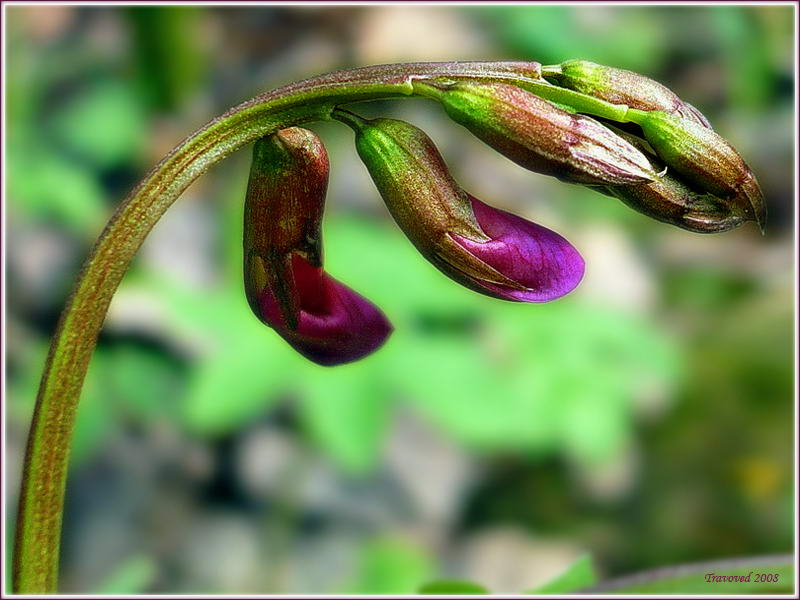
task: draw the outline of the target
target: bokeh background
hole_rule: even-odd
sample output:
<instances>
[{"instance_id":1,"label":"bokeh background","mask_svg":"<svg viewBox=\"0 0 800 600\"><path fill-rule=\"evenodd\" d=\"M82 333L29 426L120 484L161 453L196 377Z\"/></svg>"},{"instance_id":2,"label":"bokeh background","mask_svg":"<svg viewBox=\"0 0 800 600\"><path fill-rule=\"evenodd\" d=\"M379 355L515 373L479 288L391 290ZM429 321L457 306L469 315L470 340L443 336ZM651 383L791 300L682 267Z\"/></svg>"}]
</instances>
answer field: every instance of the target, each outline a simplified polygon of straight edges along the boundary
<instances>
[{"instance_id":1,"label":"bokeh background","mask_svg":"<svg viewBox=\"0 0 800 600\"><path fill-rule=\"evenodd\" d=\"M562 232L587 258L586 279L571 296L547 305L519 305L483 298L448 281L422 259L392 223L354 150L350 130L336 123L313 126L327 144L333 167L324 233L328 270L382 307L397 329L384 349L360 363L329 370L306 362L248 312L241 277L241 224L250 148L236 154L195 183L156 227L115 298L89 373L78 418L67 493L62 565L62 591L137 593L410 593L432 578L468 578L498 593L519 593L544 583L582 555L590 555L601 578L677 563L792 550L794 117L793 8L788 6L650 7L538 6L138 7L6 6L6 228L7 540L11 540L23 446L47 344L81 262L115 206L149 168L186 135L235 103L293 80L340 68L395 61L521 59L551 63L577 57L635 70L660 80L703 111L749 162L763 187L770 211L766 237L752 225L718 236L700 236L648 220L608 197L525 171L481 144L426 100L389 101L356 107L362 114L392 116L414 122L435 139L458 180L477 197Z\"/></svg>"}]
</instances>

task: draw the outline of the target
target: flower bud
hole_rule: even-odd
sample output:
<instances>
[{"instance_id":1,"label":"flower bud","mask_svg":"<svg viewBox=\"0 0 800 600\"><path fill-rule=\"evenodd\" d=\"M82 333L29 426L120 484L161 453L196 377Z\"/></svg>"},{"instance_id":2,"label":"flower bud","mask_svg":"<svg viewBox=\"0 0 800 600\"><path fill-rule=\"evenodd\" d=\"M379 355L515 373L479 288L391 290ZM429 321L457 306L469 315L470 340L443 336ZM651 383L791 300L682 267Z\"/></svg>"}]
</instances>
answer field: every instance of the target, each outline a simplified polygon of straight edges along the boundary
<instances>
[{"instance_id":1,"label":"flower bud","mask_svg":"<svg viewBox=\"0 0 800 600\"><path fill-rule=\"evenodd\" d=\"M648 142L660 158L699 191L717 196L726 204L734 207L748 219L756 221L763 233L766 211L763 195L753 173L736 150L723 138L713 131L692 120L660 111L644 113L637 122L641 127Z\"/></svg>"},{"instance_id":2,"label":"flower bud","mask_svg":"<svg viewBox=\"0 0 800 600\"><path fill-rule=\"evenodd\" d=\"M673 92L663 85L649 78L628 70L610 67L589 61L576 59L563 62L557 67L546 70L545 75L554 79L562 86L612 103L626 105L631 108L647 111L655 110L678 114L709 128L710 126L706 118L693 106L683 101Z\"/></svg>"},{"instance_id":3,"label":"flower bud","mask_svg":"<svg viewBox=\"0 0 800 600\"><path fill-rule=\"evenodd\" d=\"M727 231L744 223L746 219L741 213L729 206L722 200L709 194L701 194L694 191L678 177L668 174L655 182L634 186L616 186L605 188L609 193L633 209L656 220L674 225L686 230L698 233L717 233Z\"/></svg>"},{"instance_id":4,"label":"flower bud","mask_svg":"<svg viewBox=\"0 0 800 600\"><path fill-rule=\"evenodd\" d=\"M472 290L500 299L528 302L545 302L565 295L579 283L584 273L584 262L572 245L555 232L506 212L489 207L463 191L453 179L436 147L424 132L405 122L389 119L365 120L351 117L341 118L355 129L358 152L397 223L421 253L446 275Z\"/></svg>"},{"instance_id":5,"label":"flower bud","mask_svg":"<svg viewBox=\"0 0 800 600\"><path fill-rule=\"evenodd\" d=\"M720 233L737 227L746 221L746 215L737 207L701 190L697 190L673 172L668 172L663 163L652 154L652 148L641 138L616 128L611 128L625 139L644 152L654 167L664 173L658 180L645 184L630 186L621 186L595 187L597 191L618 199L634 210L659 221L671 224L686 230L698 233Z\"/></svg>"},{"instance_id":6,"label":"flower bud","mask_svg":"<svg viewBox=\"0 0 800 600\"><path fill-rule=\"evenodd\" d=\"M378 308L346 286L329 276L322 268L321 226L329 169L327 154L320 140L313 132L300 128L288 128L259 140L255 144L245 204L244 240L244 276L247 299L257 318L272 328L303 356L322 365L333 365L354 361L374 351L384 343L392 328Z\"/></svg>"},{"instance_id":7,"label":"flower bud","mask_svg":"<svg viewBox=\"0 0 800 600\"><path fill-rule=\"evenodd\" d=\"M656 174L642 153L596 121L588 117L567 112L529 92L509 84L462 82L434 90L428 85L427 90L441 102L447 113L453 120L464 126L484 142L524 168L556 177L565 182L592 185L616 185L637 184L655 180Z\"/></svg>"}]
</instances>

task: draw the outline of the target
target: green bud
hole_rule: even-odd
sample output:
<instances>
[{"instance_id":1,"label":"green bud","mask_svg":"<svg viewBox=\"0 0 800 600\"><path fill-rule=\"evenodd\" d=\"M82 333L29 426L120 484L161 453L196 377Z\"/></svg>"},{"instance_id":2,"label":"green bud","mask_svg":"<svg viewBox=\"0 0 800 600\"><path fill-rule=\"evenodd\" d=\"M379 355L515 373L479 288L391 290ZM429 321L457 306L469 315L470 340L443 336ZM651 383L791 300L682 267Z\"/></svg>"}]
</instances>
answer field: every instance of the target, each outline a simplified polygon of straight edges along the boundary
<instances>
[{"instance_id":1,"label":"green bud","mask_svg":"<svg viewBox=\"0 0 800 600\"><path fill-rule=\"evenodd\" d=\"M758 183L751 170L736 150L723 138L711 130L694 121L680 116L659 111L641 114L637 122L641 126L648 143L669 168L673 169L695 189L702 193L717 196L725 203L734 207L748 219L755 221L763 231L766 214L766 206Z\"/></svg>"},{"instance_id":2,"label":"green bud","mask_svg":"<svg viewBox=\"0 0 800 600\"><path fill-rule=\"evenodd\" d=\"M536 172L554 176L565 182L592 185L623 185L638 184L655 180L656 173L643 154L624 140L596 121L586 116L570 113L529 92L509 84L464 82L436 88L428 84L417 84L421 91L438 99L452 119L465 127L487 144L521 166Z\"/></svg>"},{"instance_id":3,"label":"green bud","mask_svg":"<svg viewBox=\"0 0 800 600\"><path fill-rule=\"evenodd\" d=\"M709 127L707 119L695 108L682 100L668 88L654 80L631 71L602 65L589 61L576 59L563 62L559 67L546 67L545 75L554 79L562 86L615 104L626 105L631 108L647 111L660 111L675 113Z\"/></svg>"}]
</instances>

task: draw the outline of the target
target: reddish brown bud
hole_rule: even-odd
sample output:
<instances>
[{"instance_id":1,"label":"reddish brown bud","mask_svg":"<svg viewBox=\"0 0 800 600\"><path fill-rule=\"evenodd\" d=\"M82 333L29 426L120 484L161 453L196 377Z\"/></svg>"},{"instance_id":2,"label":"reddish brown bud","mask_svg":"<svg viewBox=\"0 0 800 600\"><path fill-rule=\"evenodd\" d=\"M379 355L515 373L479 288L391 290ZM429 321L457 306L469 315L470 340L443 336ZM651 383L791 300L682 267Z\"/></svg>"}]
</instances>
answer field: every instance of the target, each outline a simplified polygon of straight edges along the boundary
<instances>
[{"instance_id":1,"label":"reddish brown bud","mask_svg":"<svg viewBox=\"0 0 800 600\"><path fill-rule=\"evenodd\" d=\"M722 200L709 194L697 193L678 177L668 174L655 182L633 186L619 186L605 188L609 193L635 210L656 220L674 225L686 230L698 233L717 233L730 230L744 223L746 216Z\"/></svg>"},{"instance_id":2,"label":"reddish brown bud","mask_svg":"<svg viewBox=\"0 0 800 600\"><path fill-rule=\"evenodd\" d=\"M244 276L247 299L257 317L272 328L294 348L309 359L323 365L341 364L362 358L382 345L392 329L384 315L370 302L326 273L322 268L321 225L328 178L328 158L322 142L312 131L291 127L256 141L245 203L244 246Z\"/></svg>"},{"instance_id":3,"label":"reddish brown bud","mask_svg":"<svg viewBox=\"0 0 800 600\"><path fill-rule=\"evenodd\" d=\"M529 92L509 84L465 82L435 89L428 86L428 92L440 101L451 118L464 126L486 143L518 164L530 170L554 176L566 182L593 185L617 185L638 184L654 180L657 175L642 153L598 122L588 117L567 112Z\"/></svg>"}]
</instances>

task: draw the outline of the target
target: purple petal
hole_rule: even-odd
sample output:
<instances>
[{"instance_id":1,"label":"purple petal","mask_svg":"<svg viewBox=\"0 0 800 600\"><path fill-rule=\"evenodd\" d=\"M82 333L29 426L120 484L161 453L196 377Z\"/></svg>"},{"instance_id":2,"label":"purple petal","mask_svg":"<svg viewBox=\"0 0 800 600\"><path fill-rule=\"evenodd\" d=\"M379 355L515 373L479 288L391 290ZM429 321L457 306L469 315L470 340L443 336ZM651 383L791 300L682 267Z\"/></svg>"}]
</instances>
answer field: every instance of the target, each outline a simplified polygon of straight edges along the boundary
<instances>
[{"instance_id":1,"label":"purple petal","mask_svg":"<svg viewBox=\"0 0 800 600\"><path fill-rule=\"evenodd\" d=\"M305 357L321 365L330 366L355 361L377 350L386 340L393 329L384 314L372 303L329 275L321 267L315 267L297 254L292 255L292 267L299 310L297 329L292 330L286 325L275 297L268 288L263 291L260 300L261 320L276 330L289 344Z\"/></svg>"},{"instance_id":2,"label":"purple petal","mask_svg":"<svg viewBox=\"0 0 800 600\"><path fill-rule=\"evenodd\" d=\"M479 224L492 241L480 243L457 235L451 235L463 248L510 279L528 289L518 290L485 281L477 281L477 283L505 299L526 302L545 302L561 297L575 288L582 279L585 267L583 259L578 252L565 238L550 230L513 214L493 208L470 196L474 213Z\"/></svg>"}]
</instances>

